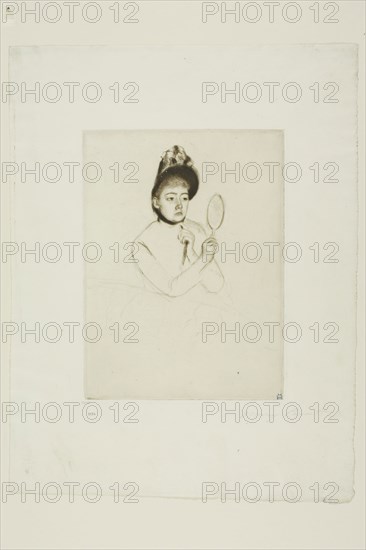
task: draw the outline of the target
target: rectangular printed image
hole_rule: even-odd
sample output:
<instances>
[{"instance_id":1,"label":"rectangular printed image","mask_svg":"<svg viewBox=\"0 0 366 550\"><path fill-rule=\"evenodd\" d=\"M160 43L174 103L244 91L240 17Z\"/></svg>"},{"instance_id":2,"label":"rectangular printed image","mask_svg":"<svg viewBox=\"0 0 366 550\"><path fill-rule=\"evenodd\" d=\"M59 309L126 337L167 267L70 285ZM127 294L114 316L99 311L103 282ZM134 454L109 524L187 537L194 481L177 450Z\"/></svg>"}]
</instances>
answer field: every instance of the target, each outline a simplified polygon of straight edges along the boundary
<instances>
[{"instance_id":1,"label":"rectangular printed image","mask_svg":"<svg viewBox=\"0 0 366 550\"><path fill-rule=\"evenodd\" d=\"M85 350L85 389L87 398L101 399L277 399L283 392L283 181L283 132L276 130L146 130L122 131L89 131L84 133L84 227L87 256L85 272L85 323L90 323Z\"/></svg>"}]
</instances>

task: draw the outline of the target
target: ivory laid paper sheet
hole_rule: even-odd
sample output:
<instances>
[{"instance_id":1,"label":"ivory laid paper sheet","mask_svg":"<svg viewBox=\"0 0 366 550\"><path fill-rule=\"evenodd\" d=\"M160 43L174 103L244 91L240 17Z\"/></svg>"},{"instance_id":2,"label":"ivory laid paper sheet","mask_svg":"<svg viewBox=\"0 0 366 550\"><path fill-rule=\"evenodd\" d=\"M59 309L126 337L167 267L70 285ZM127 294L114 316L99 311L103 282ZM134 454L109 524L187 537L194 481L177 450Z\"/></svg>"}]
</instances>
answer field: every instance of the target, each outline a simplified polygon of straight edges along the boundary
<instances>
[{"instance_id":1,"label":"ivory laid paper sheet","mask_svg":"<svg viewBox=\"0 0 366 550\"><path fill-rule=\"evenodd\" d=\"M211 48L69 47L15 47L10 50L11 78L15 81L93 82L96 68L104 94L98 103L76 102L22 102L20 96L11 98L13 161L27 164L58 162L62 169L61 179L23 182L19 171L12 193L12 240L21 243L59 243L63 257L56 263L43 259L52 251L45 248L41 263L13 257L11 318L32 324L56 322L63 328L63 337L54 345L47 340L22 342L20 333L12 339L10 400L17 402L80 402L89 397L107 412L96 424L11 422L10 478L46 482L51 477L60 481L97 479L108 488L123 472L140 484L140 495L201 498L202 480L295 481L305 487L337 481L339 502L353 499L354 384L357 233L357 48L352 45L318 45ZM193 306L187 297L164 296L144 290L131 245L155 219L150 197L162 154L175 145L183 147L200 173L199 189L189 205L189 218L210 237L207 221L208 204L214 194L222 195L226 215L214 235L219 248L214 257L226 283L222 294L200 296ZM150 399L138 402L140 423L113 423L109 407L119 399ZM246 101L244 82L282 82L275 106L267 95L255 103ZM115 104L113 84L139 81L139 102ZM220 87L222 81L241 83L239 102L222 103ZM244 420L242 399L259 400L260 421L254 424ZM285 401L296 402L302 413L297 423L281 421L283 409L280 393ZM239 404L239 421L221 422L222 399L226 408ZM268 179L269 163L290 165L285 185L275 169L273 182ZM330 161L342 167L339 177L329 165L321 181L314 181L315 161L323 168ZM303 105L283 100L282 89L289 81L288 69L297 87L289 89ZM202 102L202 81L212 81L212 63L221 76ZM188 399L215 400L208 423L202 420L201 403ZM277 424L272 424L261 399L278 404ZM318 402L322 420L327 414L343 421L329 424L313 421ZM269 342L268 323L277 323L275 342ZM104 167L101 179L95 166L81 173L88 161ZM104 330L99 343L97 326L81 331L87 323L99 324ZM77 323L73 342L68 338L70 323ZM273 262L269 261L269 242L276 243ZM90 241L99 244L103 255L98 261L98 246L83 248ZM342 416L334 409L322 409L328 402L336 403ZM262 180L256 180L255 163L262 168ZM75 261L70 261L70 243L75 243ZM291 323L286 339L278 329ZM202 342L202 323L206 323L207 343ZM340 87L326 89L322 86L335 80ZM120 342L113 341L116 332L115 323L120 327ZM312 492L304 489L303 500L312 500ZM70 179L70 163L75 163L75 177ZM335 103L323 103L324 97L340 99ZM313 100L317 90L321 95L322 105ZM226 323L226 341L222 341L222 323ZM325 176L340 181L324 183ZM239 343L234 325L239 322ZM125 96L137 91L128 87ZM325 263L324 258L343 261ZM338 242L341 256L333 245Z\"/></svg>"}]
</instances>

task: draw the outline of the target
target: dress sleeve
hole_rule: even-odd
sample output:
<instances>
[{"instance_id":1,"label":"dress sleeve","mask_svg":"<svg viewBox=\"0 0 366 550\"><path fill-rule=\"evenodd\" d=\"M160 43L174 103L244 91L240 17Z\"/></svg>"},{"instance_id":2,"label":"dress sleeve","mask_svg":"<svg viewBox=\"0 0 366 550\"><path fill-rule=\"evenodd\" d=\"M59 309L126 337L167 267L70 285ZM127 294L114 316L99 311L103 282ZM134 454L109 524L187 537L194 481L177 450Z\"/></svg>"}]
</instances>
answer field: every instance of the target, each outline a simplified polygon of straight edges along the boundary
<instances>
[{"instance_id":1,"label":"dress sleeve","mask_svg":"<svg viewBox=\"0 0 366 550\"><path fill-rule=\"evenodd\" d=\"M133 258L137 260L136 264L139 270L154 287L162 293L171 297L175 297L183 295L202 281L209 264L204 262L200 257L186 269L176 277L171 277L162 267L149 249L147 245L141 241L137 241L138 249Z\"/></svg>"}]
</instances>

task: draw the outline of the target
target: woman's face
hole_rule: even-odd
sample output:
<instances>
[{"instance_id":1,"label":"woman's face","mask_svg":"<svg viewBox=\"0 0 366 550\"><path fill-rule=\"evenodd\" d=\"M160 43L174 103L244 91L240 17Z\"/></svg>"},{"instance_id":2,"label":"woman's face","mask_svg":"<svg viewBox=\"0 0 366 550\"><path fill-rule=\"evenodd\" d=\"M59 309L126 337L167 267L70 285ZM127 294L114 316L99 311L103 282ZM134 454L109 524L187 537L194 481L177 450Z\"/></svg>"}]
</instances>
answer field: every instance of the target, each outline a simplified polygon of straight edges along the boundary
<instances>
[{"instance_id":1,"label":"woman's face","mask_svg":"<svg viewBox=\"0 0 366 550\"><path fill-rule=\"evenodd\" d=\"M166 181L162 187L158 196L153 198L154 207L159 210L163 217L170 222L174 224L184 221L187 213L189 201L188 188L186 181L178 176L174 176Z\"/></svg>"}]
</instances>

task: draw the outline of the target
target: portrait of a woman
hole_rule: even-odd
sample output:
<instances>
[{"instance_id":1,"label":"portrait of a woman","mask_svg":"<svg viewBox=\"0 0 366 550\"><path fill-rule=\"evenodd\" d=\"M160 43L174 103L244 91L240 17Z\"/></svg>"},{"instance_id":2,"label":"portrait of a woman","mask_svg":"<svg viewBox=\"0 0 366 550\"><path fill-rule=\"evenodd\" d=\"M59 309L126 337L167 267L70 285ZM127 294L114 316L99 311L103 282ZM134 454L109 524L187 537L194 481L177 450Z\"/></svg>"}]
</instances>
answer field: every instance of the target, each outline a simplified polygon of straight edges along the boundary
<instances>
[{"instance_id":1,"label":"portrait of a woman","mask_svg":"<svg viewBox=\"0 0 366 550\"><path fill-rule=\"evenodd\" d=\"M135 240L135 251L134 256L138 270L143 277L144 283L149 289L169 297L177 297L183 295L198 286L206 292L215 293L220 291L224 283L223 276L215 259L218 247L215 237L207 234L203 226L187 217L190 202L195 196L199 187L199 177L191 159L182 147L175 145L164 153L161 159L151 194L151 206L156 217Z\"/></svg>"}]
</instances>

